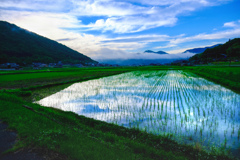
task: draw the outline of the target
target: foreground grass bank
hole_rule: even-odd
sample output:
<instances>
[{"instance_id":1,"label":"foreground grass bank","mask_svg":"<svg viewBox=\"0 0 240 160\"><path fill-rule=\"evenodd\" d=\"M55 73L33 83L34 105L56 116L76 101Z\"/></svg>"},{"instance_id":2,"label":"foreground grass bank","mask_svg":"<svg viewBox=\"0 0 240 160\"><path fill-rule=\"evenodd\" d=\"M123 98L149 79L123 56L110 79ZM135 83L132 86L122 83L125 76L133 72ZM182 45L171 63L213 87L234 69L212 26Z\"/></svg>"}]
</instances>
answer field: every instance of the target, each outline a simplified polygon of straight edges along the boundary
<instances>
[{"instance_id":1,"label":"foreground grass bank","mask_svg":"<svg viewBox=\"0 0 240 160\"><path fill-rule=\"evenodd\" d=\"M12 88L16 90L9 90L1 91L0 96L0 119L8 123L11 129L15 130L18 134L20 140L13 150L29 147L35 148L43 154L48 154L49 151L61 153L65 157L69 159L229 159L229 157L225 156L221 149L217 149L213 147L210 154L202 150L204 149L198 142L194 146L180 145L170 139L172 135L167 135L164 137L150 134L134 129L129 129L111 124L94 120L69 112L65 112L51 108L47 108L27 102L18 97L27 97L33 94L35 90L41 89L40 92L43 92L51 86L58 86L60 84L68 85L74 82L127 72L127 71L140 70L179 69L179 67L143 67L141 68L129 67L127 68L111 68L67 69L51 71L43 71L26 73L26 72L19 73L17 72L4 74L0 75L0 87L7 89ZM180 69L186 69L194 73L207 73L199 67L188 67ZM239 70L237 69L232 75L239 75ZM227 74L233 71L231 69L226 69ZM45 95L55 92L48 90ZM221 74L215 77L222 78ZM60 90L60 87L54 91Z\"/></svg>"}]
</instances>

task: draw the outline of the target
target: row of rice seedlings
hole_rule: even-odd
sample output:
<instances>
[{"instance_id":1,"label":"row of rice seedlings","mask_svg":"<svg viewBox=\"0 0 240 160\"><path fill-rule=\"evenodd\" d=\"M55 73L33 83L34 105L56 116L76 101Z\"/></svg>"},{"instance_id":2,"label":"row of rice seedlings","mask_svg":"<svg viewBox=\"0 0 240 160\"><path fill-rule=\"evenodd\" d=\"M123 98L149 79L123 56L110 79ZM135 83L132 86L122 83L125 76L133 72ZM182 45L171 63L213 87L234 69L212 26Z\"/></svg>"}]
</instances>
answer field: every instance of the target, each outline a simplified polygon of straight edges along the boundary
<instances>
[{"instance_id":1,"label":"row of rice seedlings","mask_svg":"<svg viewBox=\"0 0 240 160\"><path fill-rule=\"evenodd\" d=\"M207 118L207 112L209 116L209 111L206 110L206 108L200 108L200 106L197 106L197 110L198 114L194 117L198 118L196 119L201 122L201 125L198 125L201 127L199 130L197 124L196 126L196 130L198 129L202 138L203 132L205 129L205 125L208 125L208 118L207 120L203 119L201 121L201 118ZM180 96L185 97L184 99L185 100L181 100L180 106L183 106L183 103L186 104L190 103L189 102L186 98L186 96L189 96L190 94L185 86L183 84L182 88L184 88L184 91L180 92ZM181 112L181 110L179 110L180 115L183 113L183 114L185 118L185 122L188 122L189 120L188 116L190 116L189 112L190 112L191 109L192 111L195 110L191 108L190 105L187 105L188 109L188 114L185 113L183 108L183 112ZM218 121L217 117L212 116L212 125L214 122L215 126L213 130L212 128L211 131L209 135L213 135L212 132L215 131L218 126L219 123L216 121ZM182 124L184 121L182 120L184 119L180 117ZM175 120L177 119L175 114L174 118ZM170 107L171 105L172 99L171 101L170 99ZM166 107L167 106L167 102L166 101L165 106ZM169 114L165 114L166 115L165 117L169 116L167 115ZM172 90L169 92L173 93ZM171 84L170 86L175 86ZM213 106L214 104L215 100L214 102L213 100ZM165 107L166 112L167 112L167 110ZM168 96L166 99L168 100ZM199 86L198 89L199 91ZM185 103L183 102L184 101L185 101ZM170 109L171 111L171 106ZM166 117L165 119L167 119ZM165 124L167 124L166 122ZM176 105L176 102L175 103ZM174 106L175 108L175 105Z\"/></svg>"},{"instance_id":2,"label":"row of rice seedlings","mask_svg":"<svg viewBox=\"0 0 240 160\"><path fill-rule=\"evenodd\" d=\"M150 106L151 106L151 105L150 104ZM186 114L185 113L185 115L186 115Z\"/></svg>"},{"instance_id":3,"label":"row of rice seedlings","mask_svg":"<svg viewBox=\"0 0 240 160\"><path fill-rule=\"evenodd\" d=\"M218 120L216 118L215 123L217 127L218 125ZM213 103L213 107L215 102L216 104L216 101L213 101L212 105ZM203 110L203 115L205 111L206 110ZM209 114L209 111L206 112ZM219 106L218 109L220 108ZM206 109L206 108L205 107L205 109ZM222 108L221 107L221 109L222 109ZM212 110L212 112L213 112L213 111ZM232 111L232 113L233 113L233 112ZM222 112L222 114L223 114L223 113Z\"/></svg>"}]
</instances>

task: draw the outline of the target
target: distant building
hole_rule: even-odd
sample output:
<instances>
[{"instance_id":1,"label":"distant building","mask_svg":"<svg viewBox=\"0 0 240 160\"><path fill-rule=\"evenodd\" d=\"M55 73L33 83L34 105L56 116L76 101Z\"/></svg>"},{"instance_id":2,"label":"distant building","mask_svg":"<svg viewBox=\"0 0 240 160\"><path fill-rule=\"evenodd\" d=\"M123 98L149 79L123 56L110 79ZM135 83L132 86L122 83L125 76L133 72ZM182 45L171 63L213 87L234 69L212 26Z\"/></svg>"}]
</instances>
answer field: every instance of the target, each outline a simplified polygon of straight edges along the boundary
<instances>
[{"instance_id":1,"label":"distant building","mask_svg":"<svg viewBox=\"0 0 240 160\"><path fill-rule=\"evenodd\" d=\"M48 67L48 65L46 64L41 64L39 67L41 68Z\"/></svg>"},{"instance_id":2,"label":"distant building","mask_svg":"<svg viewBox=\"0 0 240 160\"><path fill-rule=\"evenodd\" d=\"M75 67L79 67L80 68L84 66L81 64L74 64Z\"/></svg>"},{"instance_id":3,"label":"distant building","mask_svg":"<svg viewBox=\"0 0 240 160\"><path fill-rule=\"evenodd\" d=\"M1 64L0 67L0 68L7 69L16 69L16 70L20 68L20 66L18 64L14 63L3 63L5 64Z\"/></svg>"},{"instance_id":4,"label":"distant building","mask_svg":"<svg viewBox=\"0 0 240 160\"><path fill-rule=\"evenodd\" d=\"M50 63L49 62L48 67L55 67L56 65L56 63Z\"/></svg>"},{"instance_id":5,"label":"distant building","mask_svg":"<svg viewBox=\"0 0 240 160\"><path fill-rule=\"evenodd\" d=\"M61 61L59 61L56 66L56 67L61 68L62 68L63 64Z\"/></svg>"},{"instance_id":6,"label":"distant building","mask_svg":"<svg viewBox=\"0 0 240 160\"><path fill-rule=\"evenodd\" d=\"M43 63L38 62L36 63L32 63L33 70L34 69L38 69L46 67L48 67L48 65Z\"/></svg>"}]
</instances>

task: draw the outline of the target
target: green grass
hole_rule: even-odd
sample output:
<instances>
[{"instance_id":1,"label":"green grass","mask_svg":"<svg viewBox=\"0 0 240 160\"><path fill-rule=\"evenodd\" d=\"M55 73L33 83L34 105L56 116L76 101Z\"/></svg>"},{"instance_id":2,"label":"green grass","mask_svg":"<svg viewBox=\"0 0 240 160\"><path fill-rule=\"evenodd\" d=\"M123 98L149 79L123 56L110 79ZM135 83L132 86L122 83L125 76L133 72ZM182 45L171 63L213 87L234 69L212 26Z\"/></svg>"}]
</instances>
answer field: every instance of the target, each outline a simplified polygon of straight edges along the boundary
<instances>
[{"instance_id":1,"label":"green grass","mask_svg":"<svg viewBox=\"0 0 240 160\"><path fill-rule=\"evenodd\" d=\"M0 72L0 99L0 119L8 123L10 128L17 132L20 139L15 147L9 151L14 151L20 148L32 147L37 148L45 153L50 151L59 153L66 156L70 159L229 159L218 148L209 154L204 151L199 143L194 146L181 145L169 139L171 135L162 136L158 136L150 134L134 129L130 129L80 116L70 112L64 112L56 109L43 107L26 101L38 100L43 97L56 92L70 85L75 82L117 74L135 70L153 70L176 69L184 69L212 80L221 80L219 83L223 84L225 80L239 85L239 79L235 80L234 76L239 76L239 68L229 68L225 67L221 68L207 67L178 67L166 66L162 67L131 67L109 68L86 68L76 69L72 68L62 69L15 71ZM23 105L26 105L34 109L34 111L24 108ZM15 89L13 90L2 90L4 89ZM18 97L24 97L24 101L23 99Z\"/></svg>"},{"instance_id":2,"label":"green grass","mask_svg":"<svg viewBox=\"0 0 240 160\"><path fill-rule=\"evenodd\" d=\"M189 67L187 68L189 71L198 75L214 82L222 85L233 90L234 91L238 93L240 93L240 67L226 67L218 66L219 67L213 66L203 66L199 67Z\"/></svg>"},{"instance_id":3,"label":"green grass","mask_svg":"<svg viewBox=\"0 0 240 160\"><path fill-rule=\"evenodd\" d=\"M212 64L217 65L224 65L225 66L229 65L229 61L225 61L227 62L212 62ZM230 65L232 66L233 65L240 65L240 62L236 62L232 61Z\"/></svg>"},{"instance_id":4,"label":"green grass","mask_svg":"<svg viewBox=\"0 0 240 160\"><path fill-rule=\"evenodd\" d=\"M53 85L57 85L76 82L103 77L118 74L130 71L141 70L152 70L167 69L170 67L166 66L155 67L149 66L151 67L148 66L144 67L124 67L112 68L108 67L104 68L74 68L52 69L48 69L35 71L33 70L27 71L29 70L23 71L11 71L13 72L6 71L6 74L2 71L0 75L0 89L17 89L21 88L28 89L32 89L42 87L48 87ZM179 67L171 67L171 69L179 69Z\"/></svg>"},{"instance_id":5,"label":"green grass","mask_svg":"<svg viewBox=\"0 0 240 160\"><path fill-rule=\"evenodd\" d=\"M228 67L207 67L207 68L212 70L215 71L222 72L226 74L230 74L239 75L240 73L240 67L237 67L232 66ZM236 80L235 78L234 80Z\"/></svg>"},{"instance_id":6,"label":"green grass","mask_svg":"<svg viewBox=\"0 0 240 160\"><path fill-rule=\"evenodd\" d=\"M96 69L98 70L84 70L66 71L58 72L60 71L47 72L49 71L43 72L39 72L15 74L6 74L0 75L0 88L4 89L4 88L8 89L21 88L26 88L36 86L46 85L57 84L61 84L69 82L79 81L87 79L102 77L104 76L117 74L125 72L123 71L108 69L104 69L106 70L100 69L101 70Z\"/></svg>"}]
</instances>

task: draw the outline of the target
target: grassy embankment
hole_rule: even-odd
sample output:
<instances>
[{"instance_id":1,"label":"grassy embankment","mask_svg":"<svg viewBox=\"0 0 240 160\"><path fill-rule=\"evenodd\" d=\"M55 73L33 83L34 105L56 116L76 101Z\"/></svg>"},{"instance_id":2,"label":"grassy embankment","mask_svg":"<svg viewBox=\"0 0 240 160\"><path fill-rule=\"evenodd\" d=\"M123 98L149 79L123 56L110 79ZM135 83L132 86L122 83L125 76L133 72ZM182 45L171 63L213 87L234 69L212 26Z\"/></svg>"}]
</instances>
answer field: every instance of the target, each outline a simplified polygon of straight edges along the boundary
<instances>
[{"instance_id":1,"label":"grassy embankment","mask_svg":"<svg viewBox=\"0 0 240 160\"><path fill-rule=\"evenodd\" d=\"M221 61L219 62L212 62L213 65L222 66L230 66L228 65L233 66L240 66L240 62L238 62L232 61L231 63L228 61L225 62ZM230 64L229 65L229 63L230 63Z\"/></svg>"},{"instance_id":2,"label":"grassy embankment","mask_svg":"<svg viewBox=\"0 0 240 160\"><path fill-rule=\"evenodd\" d=\"M200 67L189 67L188 69L189 71L198 75L214 82L222 85L223 86L233 90L234 91L238 93L240 93L240 66L236 67L218 66L202 66Z\"/></svg>"},{"instance_id":3,"label":"grassy embankment","mask_svg":"<svg viewBox=\"0 0 240 160\"><path fill-rule=\"evenodd\" d=\"M65 112L52 108L48 108L25 101L16 96L24 96L33 95L36 89L52 86L58 84L63 84L68 85L73 82L111 75L133 70L160 69L168 69L159 67L145 67L141 68L136 68L96 69L84 69L72 70L70 69L59 71L32 73L21 73L17 74L13 73L4 74L0 75L0 87L8 89L13 87L15 90L0 91L0 119L8 123L11 129L17 131L20 140L12 150L16 150L22 147L25 148L30 147L43 154L47 154L51 151L60 153L66 156L70 159L229 159L221 153L219 149L213 149L211 155L202 150L201 145L197 144L193 147L185 145L180 145L170 139L170 134L164 137L150 134L134 129L129 129L111 124L94 120L69 112ZM45 95L49 94L62 88L58 86L56 90L48 90ZM28 105L30 109L23 107ZM15 95L8 93L10 92L15 93ZM200 71L200 69L194 68L195 69Z\"/></svg>"}]
</instances>

